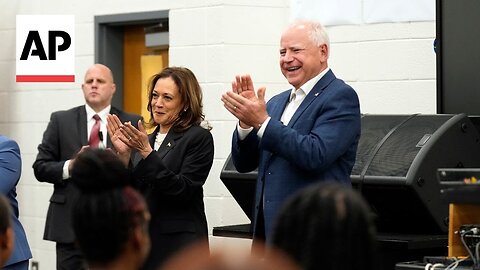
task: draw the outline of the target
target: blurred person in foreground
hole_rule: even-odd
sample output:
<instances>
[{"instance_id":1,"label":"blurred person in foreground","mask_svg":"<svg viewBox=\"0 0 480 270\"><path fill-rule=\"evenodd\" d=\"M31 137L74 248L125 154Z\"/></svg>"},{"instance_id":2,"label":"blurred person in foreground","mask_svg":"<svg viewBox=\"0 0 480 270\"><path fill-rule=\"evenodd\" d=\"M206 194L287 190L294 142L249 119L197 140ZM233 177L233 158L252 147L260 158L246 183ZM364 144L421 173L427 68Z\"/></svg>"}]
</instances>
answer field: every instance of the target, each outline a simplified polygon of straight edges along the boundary
<instances>
[{"instance_id":1,"label":"blurred person in foreground","mask_svg":"<svg viewBox=\"0 0 480 270\"><path fill-rule=\"evenodd\" d=\"M322 182L305 188L299 191L288 200L283 206L275 223L272 238L272 246L288 254L303 270L377 270L379 265L376 242L376 233L372 212L363 198L355 189L333 182Z\"/></svg>"},{"instance_id":2,"label":"blurred person in foreground","mask_svg":"<svg viewBox=\"0 0 480 270\"><path fill-rule=\"evenodd\" d=\"M29 261L32 257L32 255L23 226L22 225L19 220L19 207L17 199L17 192L16 188L20 179L22 164L20 149L17 143L13 140L0 134L0 194L4 195L7 198L11 208L10 215L11 228L13 228L14 237L10 238L6 237L2 239L7 240L14 240L13 245L13 252L7 261L3 263L4 267L1 269L10 269L27 270L29 267ZM8 241L1 243L7 245ZM8 245L2 248L8 249Z\"/></svg>"},{"instance_id":3,"label":"blurred person in foreground","mask_svg":"<svg viewBox=\"0 0 480 270\"><path fill-rule=\"evenodd\" d=\"M86 71L82 88L83 93L86 104L64 111L58 111L52 113L41 143L38 147L38 153L33 166L35 176L39 182L47 182L53 184L53 192L47 214L44 233L44 239L56 242L56 251L57 269L61 270L80 269L85 269L85 260L75 244L75 237L71 220L72 210L79 193L70 180L75 154L88 148L98 148L112 147L111 140L107 135L107 114L114 113L123 121L131 121L136 124L141 117L137 115L126 113L112 106L111 102L116 89L112 72L107 66L100 64L94 64Z\"/></svg>"},{"instance_id":4,"label":"blurred person in foreground","mask_svg":"<svg viewBox=\"0 0 480 270\"><path fill-rule=\"evenodd\" d=\"M112 150L95 149L94 150L87 150L79 154L72 169L72 181L80 189L81 194L73 210L73 226L76 237L76 241L86 260L90 270L100 269L105 270L136 270L142 266L150 249L150 241L148 233L148 224L150 220L150 215L143 196L131 186L130 173Z\"/></svg>"},{"instance_id":5,"label":"blurred person in foreground","mask_svg":"<svg viewBox=\"0 0 480 270\"><path fill-rule=\"evenodd\" d=\"M294 21L283 33L280 40L279 60L281 71L293 88L273 97L265 104L265 87L259 88L256 93L250 75L238 76L232 83L232 90L222 95L225 108L239 120L233 133L232 146L232 160L237 170L242 173L252 171L258 168L253 219L254 243L258 240L270 241L273 223L282 204L296 191L308 185L328 179L351 186L350 176L355 160L360 133L360 109L358 97L354 89L336 77L328 65L330 49L329 39L326 31L320 23L313 21Z\"/></svg>"},{"instance_id":6,"label":"blurred person in foreground","mask_svg":"<svg viewBox=\"0 0 480 270\"><path fill-rule=\"evenodd\" d=\"M218 249L210 252L207 244L200 242L185 249L180 252L167 261L160 270L303 270L297 264L290 259L288 255L280 251L270 248L268 253L264 254L264 249L262 244L256 245L251 253L243 253L239 250L230 247Z\"/></svg>"},{"instance_id":7,"label":"blurred person in foreground","mask_svg":"<svg viewBox=\"0 0 480 270\"><path fill-rule=\"evenodd\" d=\"M147 108L150 113L150 119L146 126L156 128L149 136L142 124L138 122L139 130L130 123L121 121L114 115L108 115L108 130L116 150L123 161L125 166L129 166L129 160L133 157L132 171L135 184L145 197L152 216L150 227L150 234L152 245L151 252L143 269L156 269L169 257L178 251L191 244L198 241L208 241L208 233L203 196L203 187L211 168L213 162L214 150L213 138L210 132L210 126L203 127L204 119L201 88L193 72L183 67L167 67L159 73L154 75L149 84L149 98Z\"/></svg>"}]
</instances>

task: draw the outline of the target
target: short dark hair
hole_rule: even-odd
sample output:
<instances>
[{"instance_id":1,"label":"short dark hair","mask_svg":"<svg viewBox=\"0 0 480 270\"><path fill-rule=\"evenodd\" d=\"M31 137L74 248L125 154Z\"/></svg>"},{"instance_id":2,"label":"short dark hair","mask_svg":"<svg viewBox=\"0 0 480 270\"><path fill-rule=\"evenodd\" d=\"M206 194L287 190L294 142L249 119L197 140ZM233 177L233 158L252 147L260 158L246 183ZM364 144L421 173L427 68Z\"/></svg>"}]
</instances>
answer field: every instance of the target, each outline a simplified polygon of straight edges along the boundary
<instances>
[{"instance_id":1,"label":"short dark hair","mask_svg":"<svg viewBox=\"0 0 480 270\"><path fill-rule=\"evenodd\" d=\"M305 270L321 269L326 270L370 270L377 269L377 257L374 221L370 210L361 195L350 187L334 182L322 182L308 187L293 195L283 207L276 222L272 240L274 246L287 253Z\"/></svg>"},{"instance_id":2,"label":"short dark hair","mask_svg":"<svg viewBox=\"0 0 480 270\"><path fill-rule=\"evenodd\" d=\"M94 149L96 150L87 150L78 155L74 162L72 172L72 180L82 193L74 207L73 216L73 226L76 237L76 241L84 255L88 263L104 264L113 260L122 253L132 231L135 226L147 224L144 211L148 211L145 201L141 195L130 186L130 173L111 150Z\"/></svg>"}]
</instances>

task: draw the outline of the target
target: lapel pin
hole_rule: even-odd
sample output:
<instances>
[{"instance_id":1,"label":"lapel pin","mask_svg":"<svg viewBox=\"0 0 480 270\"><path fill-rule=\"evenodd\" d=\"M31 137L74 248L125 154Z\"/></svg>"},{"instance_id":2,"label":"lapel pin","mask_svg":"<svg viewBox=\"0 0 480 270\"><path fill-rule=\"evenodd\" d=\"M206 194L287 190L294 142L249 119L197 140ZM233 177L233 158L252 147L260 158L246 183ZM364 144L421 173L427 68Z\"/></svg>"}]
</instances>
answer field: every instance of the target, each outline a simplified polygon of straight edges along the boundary
<instances>
[{"instance_id":1,"label":"lapel pin","mask_svg":"<svg viewBox=\"0 0 480 270\"><path fill-rule=\"evenodd\" d=\"M171 147L171 143L169 142L167 145L167 147Z\"/></svg>"},{"instance_id":2,"label":"lapel pin","mask_svg":"<svg viewBox=\"0 0 480 270\"><path fill-rule=\"evenodd\" d=\"M319 94L318 92L313 95L317 96L319 95Z\"/></svg>"}]
</instances>

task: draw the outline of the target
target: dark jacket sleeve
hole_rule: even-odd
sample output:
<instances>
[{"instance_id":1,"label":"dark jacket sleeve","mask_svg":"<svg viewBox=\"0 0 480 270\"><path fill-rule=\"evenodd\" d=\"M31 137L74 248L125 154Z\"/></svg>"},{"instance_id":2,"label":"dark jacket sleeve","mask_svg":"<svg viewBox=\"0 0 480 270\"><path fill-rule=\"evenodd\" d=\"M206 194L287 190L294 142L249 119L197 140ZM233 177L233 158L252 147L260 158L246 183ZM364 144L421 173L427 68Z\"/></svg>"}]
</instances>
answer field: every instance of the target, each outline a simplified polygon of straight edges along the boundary
<instances>
[{"instance_id":1,"label":"dark jacket sleeve","mask_svg":"<svg viewBox=\"0 0 480 270\"><path fill-rule=\"evenodd\" d=\"M60 160L60 150L59 145L60 139L59 137L60 135L57 116L56 118L56 113L51 113L50 121L44 133L43 137L42 142L38 147L38 153L35 161L33 165L34 173L37 180L41 182L60 183L62 180L63 167L66 160Z\"/></svg>"},{"instance_id":2,"label":"dark jacket sleeve","mask_svg":"<svg viewBox=\"0 0 480 270\"><path fill-rule=\"evenodd\" d=\"M254 170L258 167L259 161L259 151L258 144L259 146L259 141L256 130L251 131L243 141L238 138L238 132L236 127L232 137L232 160L234 165L238 172L243 173L249 172Z\"/></svg>"}]
</instances>

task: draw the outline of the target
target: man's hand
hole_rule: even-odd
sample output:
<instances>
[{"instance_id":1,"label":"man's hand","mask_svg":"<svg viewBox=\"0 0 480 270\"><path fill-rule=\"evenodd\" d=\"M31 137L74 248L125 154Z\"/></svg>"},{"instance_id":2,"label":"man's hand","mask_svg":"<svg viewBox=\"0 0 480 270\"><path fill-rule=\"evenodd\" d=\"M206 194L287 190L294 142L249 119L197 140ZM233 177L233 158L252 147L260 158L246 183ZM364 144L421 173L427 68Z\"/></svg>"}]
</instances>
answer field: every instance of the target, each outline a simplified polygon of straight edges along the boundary
<instances>
[{"instance_id":1,"label":"man's hand","mask_svg":"<svg viewBox=\"0 0 480 270\"><path fill-rule=\"evenodd\" d=\"M264 87L259 88L255 94L253 83L250 75L238 76L237 74L236 80L232 82L232 90L222 95L221 99L224 104L224 107L238 119L242 128L254 127L259 128L262 123L268 118L268 114L266 110L265 94L266 88Z\"/></svg>"}]
</instances>

